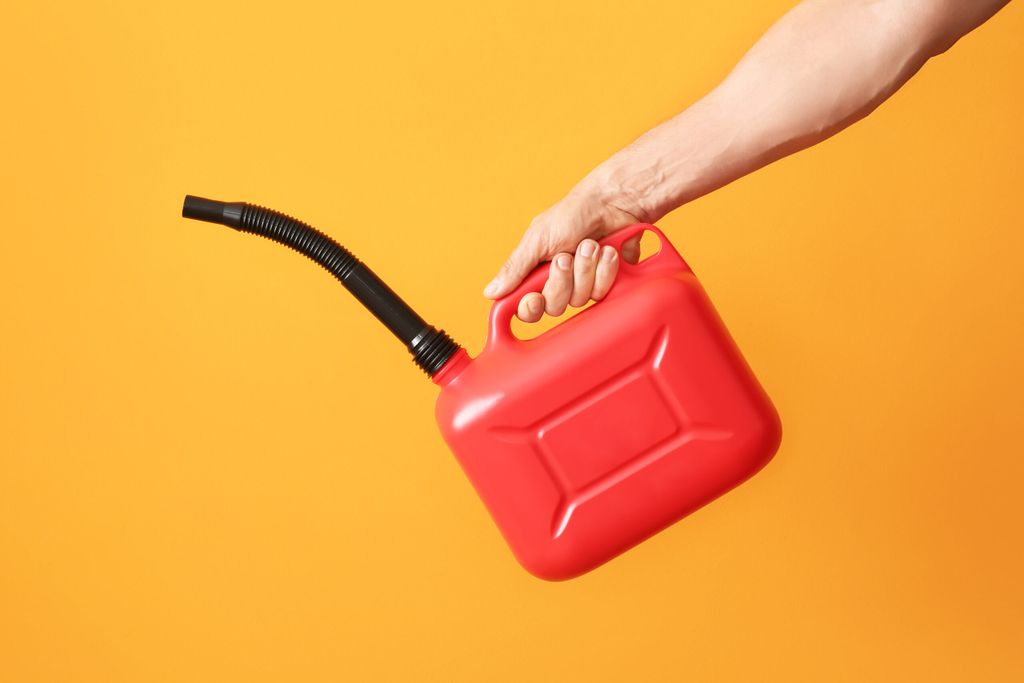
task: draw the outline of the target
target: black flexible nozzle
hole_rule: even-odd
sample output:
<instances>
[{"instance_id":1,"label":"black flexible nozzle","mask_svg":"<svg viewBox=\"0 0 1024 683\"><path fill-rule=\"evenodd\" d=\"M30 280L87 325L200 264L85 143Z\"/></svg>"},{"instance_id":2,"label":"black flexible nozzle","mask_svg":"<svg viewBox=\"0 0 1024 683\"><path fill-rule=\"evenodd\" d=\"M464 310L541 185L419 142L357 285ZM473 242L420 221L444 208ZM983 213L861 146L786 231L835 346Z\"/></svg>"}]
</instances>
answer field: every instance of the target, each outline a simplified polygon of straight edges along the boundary
<instances>
[{"instance_id":1,"label":"black flexible nozzle","mask_svg":"<svg viewBox=\"0 0 1024 683\"><path fill-rule=\"evenodd\" d=\"M242 202L224 202L187 195L182 210L183 217L225 225L241 231L260 235L296 250L328 270L410 350L415 362L432 377L461 347L444 332L428 324L417 314L369 268L333 239L304 223L279 212Z\"/></svg>"}]
</instances>

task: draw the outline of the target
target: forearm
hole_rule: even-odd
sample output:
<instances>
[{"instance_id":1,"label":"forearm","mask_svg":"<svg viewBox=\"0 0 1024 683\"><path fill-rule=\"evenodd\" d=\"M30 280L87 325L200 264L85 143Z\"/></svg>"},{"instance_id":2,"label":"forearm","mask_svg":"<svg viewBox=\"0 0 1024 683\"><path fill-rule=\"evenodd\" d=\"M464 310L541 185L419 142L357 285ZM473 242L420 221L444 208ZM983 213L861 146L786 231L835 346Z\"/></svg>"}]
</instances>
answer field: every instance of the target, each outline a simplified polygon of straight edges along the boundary
<instances>
[{"instance_id":1,"label":"forearm","mask_svg":"<svg viewBox=\"0 0 1024 683\"><path fill-rule=\"evenodd\" d=\"M646 221L653 221L681 205L780 158L825 139L871 112L909 79L929 59L997 11L1007 0L808 0L784 16L758 41L717 88L678 116L653 129L595 169L573 190L573 194L595 198Z\"/></svg>"}]
</instances>

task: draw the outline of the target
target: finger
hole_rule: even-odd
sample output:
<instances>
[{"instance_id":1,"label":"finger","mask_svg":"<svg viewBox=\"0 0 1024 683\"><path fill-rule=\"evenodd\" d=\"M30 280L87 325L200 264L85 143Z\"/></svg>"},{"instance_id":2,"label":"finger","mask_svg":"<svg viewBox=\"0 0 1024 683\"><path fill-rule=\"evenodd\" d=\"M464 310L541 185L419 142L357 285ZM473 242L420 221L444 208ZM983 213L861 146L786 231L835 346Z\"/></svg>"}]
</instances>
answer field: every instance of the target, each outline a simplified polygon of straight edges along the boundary
<instances>
[{"instance_id":1,"label":"finger","mask_svg":"<svg viewBox=\"0 0 1024 683\"><path fill-rule=\"evenodd\" d=\"M622 244L621 251L622 258L629 263L635 263L639 262L641 253L641 246L640 244L643 233L642 232L630 238Z\"/></svg>"},{"instance_id":2,"label":"finger","mask_svg":"<svg viewBox=\"0 0 1024 683\"><path fill-rule=\"evenodd\" d=\"M578 246L574 260L573 277L573 288L569 303L574 307L581 307L590 300L594 282L599 246L595 240L585 239Z\"/></svg>"},{"instance_id":3,"label":"finger","mask_svg":"<svg viewBox=\"0 0 1024 683\"><path fill-rule=\"evenodd\" d=\"M600 256L597 263L594 284L591 296L595 301L599 301L605 297L613 284L618 269L619 257L614 247L610 246L604 246L600 252Z\"/></svg>"},{"instance_id":4,"label":"finger","mask_svg":"<svg viewBox=\"0 0 1024 683\"><path fill-rule=\"evenodd\" d=\"M497 299L511 291L520 284L523 280L543 258L540 246L540 242L529 233L527 233L494 278L484 289L484 296L491 299Z\"/></svg>"},{"instance_id":5,"label":"finger","mask_svg":"<svg viewBox=\"0 0 1024 683\"><path fill-rule=\"evenodd\" d=\"M569 301L573 286L572 265L573 258L570 254L562 252L556 255L551 263L548 279L543 288L542 294L546 304L546 311L548 315L557 316L564 312Z\"/></svg>"},{"instance_id":6,"label":"finger","mask_svg":"<svg viewBox=\"0 0 1024 683\"><path fill-rule=\"evenodd\" d=\"M517 311L517 316L523 321L529 323L537 322L543 316L545 304L543 296L535 291L527 294L520 300Z\"/></svg>"}]
</instances>

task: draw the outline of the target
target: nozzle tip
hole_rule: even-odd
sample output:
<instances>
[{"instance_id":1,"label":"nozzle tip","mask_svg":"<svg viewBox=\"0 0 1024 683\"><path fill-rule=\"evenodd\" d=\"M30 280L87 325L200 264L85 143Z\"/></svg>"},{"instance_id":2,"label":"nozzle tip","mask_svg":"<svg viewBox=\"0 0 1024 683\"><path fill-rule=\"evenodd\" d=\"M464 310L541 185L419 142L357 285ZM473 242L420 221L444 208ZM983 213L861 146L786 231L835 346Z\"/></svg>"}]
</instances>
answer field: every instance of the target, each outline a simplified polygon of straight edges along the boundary
<instances>
[{"instance_id":1,"label":"nozzle tip","mask_svg":"<svg viewBox=\"0 0 1024 683\"><path fill-rule=\"evenodd\" d=\"M223 213L224 202L212 200L190 195L186 195L182 209L182 217L213 222L218 222L222 219Z\"/></svg>"},{"instance_id":2,"label":"nozzle tip","mask_svg":"<svg viewBox=\"0 0 1024 683\"><path fill-rule=\"evenodd\" d=\"M242 204L237 202L231 203L208 199L191 195L186 195L182 209L182 217L220 224L235 228L239 227L239 222Z\"/></svg>"}]
</instances>

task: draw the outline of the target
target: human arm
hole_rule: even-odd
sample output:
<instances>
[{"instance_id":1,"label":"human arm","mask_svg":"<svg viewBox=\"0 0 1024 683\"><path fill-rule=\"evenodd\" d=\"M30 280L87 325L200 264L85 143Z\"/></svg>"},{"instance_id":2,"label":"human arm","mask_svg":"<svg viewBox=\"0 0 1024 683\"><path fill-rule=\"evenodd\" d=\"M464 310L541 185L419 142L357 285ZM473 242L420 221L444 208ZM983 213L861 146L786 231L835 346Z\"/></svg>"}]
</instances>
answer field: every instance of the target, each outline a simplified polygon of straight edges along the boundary
<instances>
[{"instance_id":1,"label":"human arm","mask_svg":"<svg viewBox=\"0 0 1024 683\"><path fill-rule=\"evenodd\" d=\"M560 201L532 221L520 243L484 294L493 299L511 292L538 263L553 259L543 292L524 296L517 313L525 321L537 321L544 312L559 316L569 304L576 306L605 296L615 276L619 256L612 250L597 250L598 239L632 222L654 222L674 209L778 159L822 141L870 113L912 77L932 57L939 54L998 11L1009 0L805 0L774 24L715 89L678 115L651 130L595 168ZM635 261L639 246L635 241L624 246L622 257Z\"/></svg>"}]
</instances>

